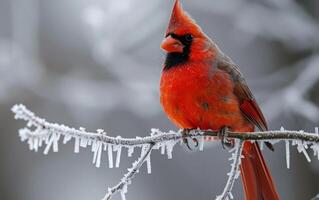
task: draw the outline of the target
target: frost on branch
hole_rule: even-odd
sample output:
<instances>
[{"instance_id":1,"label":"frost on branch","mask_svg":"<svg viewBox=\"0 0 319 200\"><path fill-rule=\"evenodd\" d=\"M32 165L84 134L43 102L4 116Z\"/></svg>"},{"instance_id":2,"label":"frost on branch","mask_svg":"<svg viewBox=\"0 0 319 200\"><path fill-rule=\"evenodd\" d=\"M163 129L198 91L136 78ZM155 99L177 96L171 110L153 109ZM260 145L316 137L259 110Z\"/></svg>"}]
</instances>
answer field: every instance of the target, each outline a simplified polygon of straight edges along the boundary
<instances>
[{"instance_id":1,"label":"frost on branch","mask_svg":"<svg viewBox=\"0 0 319 200\"><path fill-rule=\"evenodd\" d=\"M222 194L216 197L216 200L228 200L233 199L233 196L231 192L232 189L236 179L239 177L240 173L240 166L241 162L243 145L243 141L239 140L238 142L236 139L235 143L235 147L228 152L232 153L230 158L228 159L232 161L233 161L231 165L231 170L228 174L228 179L225 187Z\"/></svg>"},{"instance_id":2,"label":"frost on branch","mask_svg":"<svg viewBox=\"0 0 319 200\"><path fill-rule=\"evenodd\" d=\"M127 188L136 174L138 173L141 166L146 162L147 168L147 172L151 174L151 154L152 150L160 150L163 155L167 155L168 159L172 158L173 149L176 144L182 141L183 137L180 131L176 132L172 131L166 132L162 132L157 129L152 129L149 136L132 138L123 138L119 136L115 137L108 136L104 130L99 129L95 132L89 132L82 128L77 129L62 125L50 123L36 116L23 105L16 105L11 109L15 114L15 119L24 119L27 123L27 127L19 130L19 134L22 141L27 141L30 150L39 151L40 147L44 146L44 154L47 154L51 149L57 153L59 140L63 137L63 145L74 138L74 152L78 153L81 147L85 148L91 146L93 154L93 163L96 167L100 167L103 152L107 151L108 162L109 168L119 167L122 153L125 148L130 158L137 147L142 150L140 156L134 163L118 184L108 190L103 200L110 200L115 193L120 192L122 199L126 199ZM239 168L241 160L242 145L244 141L267 141L274 144L284 140L286 147L286 158L287 168L290 168L290 146L296 146L299 153L303 153L307 160L311 161L308 150L311 148L315 156L319 159L319 139L318 128L315 129L315 133L307 133L303 131L291 131L281 128L281 131L253 132L228 132L227 137L236 139L235 147L231 151L232 155L230 159L232 161L230 173L228 175L228 181L221 195L217 196L217 200L227 200L233 198L231 191L234 183L239 175ZM199 150L203 151L204 145L205 137L214 137L218 136L218 131L193 129L186 137L191 138L196 137L200 143Z\"/></svg>"},{"instance_id":3,"label":"frost on branch","mask_svg":"<svg viewBox=\"0 0 319 200\"><path fill-rule=\"evenodd\" d=\"M150 155L151 151L154 147L154 144L150 144L148 145L144 145L142 148L140 157L137 161L133 162L132 167L128 169L128 173L124 175L124 176L119 183L115 186L111 188L108 188L108 191L103 199L103 200L107 200L111 199L113 195L117 192L120 192L122 200L124 200L126 199L125 195L127 192L127 188L128 184L131 184L131 179L136 175L134 174L138 173L140 168L145 161L147 161L147 164L148 172L150 172Z\"/></svg>"}]
</instances>

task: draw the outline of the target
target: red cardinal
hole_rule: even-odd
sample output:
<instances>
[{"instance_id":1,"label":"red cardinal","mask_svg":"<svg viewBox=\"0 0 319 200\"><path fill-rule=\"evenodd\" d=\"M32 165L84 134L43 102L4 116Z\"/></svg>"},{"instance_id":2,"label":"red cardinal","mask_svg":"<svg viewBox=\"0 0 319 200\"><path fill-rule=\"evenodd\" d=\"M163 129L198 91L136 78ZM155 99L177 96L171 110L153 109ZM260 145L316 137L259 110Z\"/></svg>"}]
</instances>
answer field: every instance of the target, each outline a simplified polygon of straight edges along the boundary
<instances>
[{"instance_id":1,"label":"red cardinal","mask_svg":"<svg viewBox=\"0 0 319 200\"><path fill-rule=\"evenodd\" d=\"M165 36L161 46L167 53L166 59L163 68L160 85L160 99L164 110L171 121L179 127L185 129L190 129L197 128L204 129L221 130L225 128L238 132L253 132L256 125L260 130L267 131L267 126L266 121L253 95L247 85L237 65L219 49L217 45L207 36L195 22L182 8L178 0L176 0ZM276 200L280 199L267 166L257 143L245 142L243 150L243 157L241 167L241 174L246 200Z\"/></svg>"}]
</instances>

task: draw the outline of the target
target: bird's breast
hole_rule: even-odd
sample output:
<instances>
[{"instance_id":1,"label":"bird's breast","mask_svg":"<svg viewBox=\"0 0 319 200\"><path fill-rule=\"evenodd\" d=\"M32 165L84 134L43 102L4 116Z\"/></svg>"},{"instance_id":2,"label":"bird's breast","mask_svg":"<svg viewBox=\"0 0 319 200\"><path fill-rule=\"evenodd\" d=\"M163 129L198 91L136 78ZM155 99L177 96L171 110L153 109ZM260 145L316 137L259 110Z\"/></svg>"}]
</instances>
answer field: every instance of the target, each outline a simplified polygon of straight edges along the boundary
<instances>
[{"instance_id":1,"label":"bird's breast","mask_svg":"<svg viewBox=\"0 0 319 200\"><path fill-rule=\"evenodd\" d=\"M161 77L160 90L160 99L163 108L172 122L181 128L219 129L224 126L235 127L239 127L241 123L245 123L239 108L238 100L233 91L234 84L229 74L224 71L204 65L194 65L177 66L168 70L164 70Z\"/></svg>"}]
</instances>

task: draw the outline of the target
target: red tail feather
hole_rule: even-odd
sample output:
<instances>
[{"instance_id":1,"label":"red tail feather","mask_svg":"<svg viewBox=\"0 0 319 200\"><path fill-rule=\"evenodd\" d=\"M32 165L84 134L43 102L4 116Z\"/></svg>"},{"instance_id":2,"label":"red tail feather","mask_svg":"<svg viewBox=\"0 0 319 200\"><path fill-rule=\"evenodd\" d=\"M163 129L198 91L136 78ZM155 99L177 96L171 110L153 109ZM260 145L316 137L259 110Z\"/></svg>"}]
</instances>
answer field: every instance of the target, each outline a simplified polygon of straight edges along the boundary
<instances>
[{"instance_id":1,"label":"red tail feather","mask_svg":"<svg viewBox=\"0 0 319 200\"><path fill-rule=\"evenodd\" d=\"M246 200L279 200L280 198L277 192L274 184L268 169L266 165L262 154L257 143L245 142L244 146L243 151L244 158L242 159L241 168L241 176L245 193Z\"/></svg>"}]
</instances>

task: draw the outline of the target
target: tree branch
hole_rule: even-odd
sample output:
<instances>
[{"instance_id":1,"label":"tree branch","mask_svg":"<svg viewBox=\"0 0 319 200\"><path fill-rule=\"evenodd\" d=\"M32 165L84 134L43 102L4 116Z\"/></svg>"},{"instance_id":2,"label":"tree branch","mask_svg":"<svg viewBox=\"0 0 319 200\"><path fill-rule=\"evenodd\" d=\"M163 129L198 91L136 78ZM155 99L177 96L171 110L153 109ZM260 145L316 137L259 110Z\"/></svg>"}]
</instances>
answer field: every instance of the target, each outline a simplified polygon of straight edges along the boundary
<instances>
[{"instance_id":1,"label":"tree branch","mask_svg":"<svg viewBox=\"0 0 319 200\"><path fill-rule=\"evenodd\" d=\"M232 155L230 159L231 160L233 160L233 162L231 165L231 170L229 173L227 182L221 195L217 196L216 199L217 200L226 200L233 199L233 195L232 195L231 191L233 187L235 180L239 177L240 173L240 168L242 153L243 145L243 141L239 140L241 141L236 142L235 145L235 147L229 152L235 151Z\"/></svg>"},{"instance_id":2,"label":"tree branch","mask_svg":"<svg viewBox=\"0 0 319 200\"><path fill-rule=\"evenodd\" d=\"M22 119L28 122L29 126L33 125L39 128L50 130L45 134L51 134L51 132L55 132L64 135L69 135L73 137L84 137L90 140L96 140L104 143L111 144L127 146L137 146L147 144L156 143L174 140L179 140L184 136L179 132L174 132L170 131L169 133L160 132L159 130L154 129L152 135L143 137L129 138L114 137L108 136L106 132L102 129L98 129L97 132L88 132L83 129L78 130L78 129L68 127L64 125L60 125L47 122L43 119L36 116L29 110L23 105L17 105L12 108L12 110L15 114L15 119ZM284 131L244 132L233 132L229 131L227 135L228 138L233 138L243 140L251 140L255 141L260 140L270 140L291 139L319 143L319 135L315 133L309 133L302 131L294 131L284 130ZM208 136L217 137L219 133L218 131L208 130L201 130L192 130L187 137ZM25 136L28 137L33 137L38 135L31 132L27 132ZM160 134L154 134L155 131Z\"/></svg>"},{"instance_id":3,"label":"tree branch","mask_svg":"<svg viewBox=\"0 0 319 200\"><path fill-rule=\"evenodd\" d=\"M133 164L132 168L128 169L129 172L126 174L124 176L118 184L112 188L109 188L108 191L105 196L102 200L110 200L115 193L119 191L121 191L122 200L123 199L125 199L125 195L127 191L127 185L130 184L131 180L139 170L143 164L147 159L147 158L150 154L155 144L153 143L152 143L142 151L140 158L136 161Z\"/></svg>"},{"instance_id":4,"label":"tree branch","mask_svg":"<svg viewBox=\"0 0 319 200\"><path fill-rule=\"evenodd\" d=\"M52 146L54 152L58 152L58 142L61 136L64 136L63 142L64 144L73 138L75 141L74 152L78 153L80 147L92 146L92 150L94 154L93 161L98 168L100 165L101 155L103 150L108 152L109 167L113 169L113 151L117 151L116 162L115 167L119 167L120 159L123 146L128 149L128 156L131 156L134 150L134 146L142 148L141 156L133 165L128 172L117 185L109 189L103 200L110 200L115 193L120 191L123 200L125 200L125 194L127 190L127 185L131 183L131 180L136 174L144 162L147 161L148 172L151 172L150 154L152 150L161 148L161 153L164 154L166 150L167 158L171 159L174 146L185 137L191 138L200 137L202 141L200 148L201 151L205 145L203 144L205 136L216 137L219 135L219 131L209 130L203 130L195 129L190 131L188 135L183 135L181 130L177 132L172 131L166 132L162 132L157 129L151 129L150 136L131 138L123 138L120 136L114 137L108 136L104 130L99 129L95 132L88 132L83 128L77 129L62 125L50 123L43 119L36 116L23 105L16 105L11 109L15 114L15 119L24 119L27 123L27 128L20 129L19 134L22 141L28 140L30 150L38 151L44 142L46 146L43 153L47 154ZM231 159L233 161L228 180L223 192L217 199L232 199L231 189L239 174L239 168L243 141L267 141L273 143L284 140L286 145L286 160L288 169L290 165L290 156L289 149L290 141L292 146L296 145L299 152L303 153L308 161L311 161L306 149L312 148L314 155L319 158L319 140L318 127L314 133L307 133L303 131L290 131L282 129L279 131L252 132L227 132L227 138L234 138L236 143Z\"/></svg>"}]
</instances>

